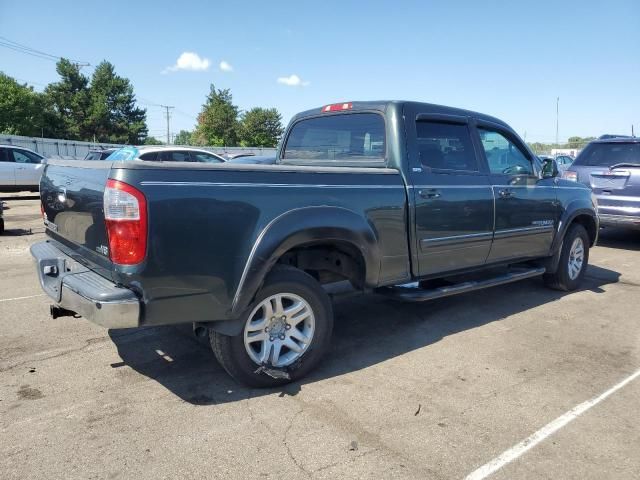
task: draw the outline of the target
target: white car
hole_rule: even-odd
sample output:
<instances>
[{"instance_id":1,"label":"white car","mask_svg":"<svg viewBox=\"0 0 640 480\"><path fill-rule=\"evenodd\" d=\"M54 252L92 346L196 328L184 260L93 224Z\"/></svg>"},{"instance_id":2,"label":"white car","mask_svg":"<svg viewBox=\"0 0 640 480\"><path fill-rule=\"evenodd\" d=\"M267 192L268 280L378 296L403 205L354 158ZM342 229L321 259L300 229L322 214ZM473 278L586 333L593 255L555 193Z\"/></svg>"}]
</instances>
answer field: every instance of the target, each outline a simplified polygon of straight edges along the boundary
<instances>
[{"instance_id":1,"label":"white car","mask_svg":"<svg viewBox=\"0 0 640 480\"><path fill-rule=\"evenodd\" d=\"M0 191L21 191L25 190L38 191L40 179L44 167L45 157L33 151L24 148L11 145L0 145Z\"/></svg>"},{"instance_id":2,"label":"white car","mask_svg":"<svg viewBox=\"0 0 640 480\"><path fill-rule=\"evenodd\" d=\"M172 162L224 163L226 159L207 150L192 147L168 146L126 146L115 151L103 161L149 161Z\"/></svg>"}]
</instances>

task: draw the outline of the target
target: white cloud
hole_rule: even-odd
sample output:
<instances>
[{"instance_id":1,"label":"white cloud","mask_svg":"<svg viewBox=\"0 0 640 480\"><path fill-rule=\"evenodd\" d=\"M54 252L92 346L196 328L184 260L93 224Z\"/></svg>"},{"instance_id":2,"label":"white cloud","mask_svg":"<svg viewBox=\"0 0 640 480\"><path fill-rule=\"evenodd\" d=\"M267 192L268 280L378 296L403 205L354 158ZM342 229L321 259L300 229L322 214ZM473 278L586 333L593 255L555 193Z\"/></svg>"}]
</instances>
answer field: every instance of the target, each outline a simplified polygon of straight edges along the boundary
<instances>
[{"instance_id":1,"label":"white cloud","mask_svg":"<svg viewBox=\"0 0 640 480\"><path fill-rule=\"evenodd\" d=\"M197 53L191 52L183 52L178 58L175 65L166 68L162 73L174 72L179 70L200 71L208 70L210 64L210 60L206 58L201 58Z\"/></svg>"},{"instance_id":2,"label":"white cloud","mask_svg":"<svg viewBox=\"0 0 640 480\"><path fill-rule=\"evenodd\" d=\"M224 72L231 72L234 70L232 65L227 62L223 60L219 63L219 69Z\"/></svg>"},{"instance_id":3,"label":"white cloud","mask_svg":"<svg viewBox=\"0 0 640 480\"><path fill-rule=\"evenodd\" d=\"M289 86L297 87L298 86L306 86L310 85L310 81L303 81L297 74L293 74L287 77L279 77L276 82L282 84Z\"/></svg>"}]
</instances>

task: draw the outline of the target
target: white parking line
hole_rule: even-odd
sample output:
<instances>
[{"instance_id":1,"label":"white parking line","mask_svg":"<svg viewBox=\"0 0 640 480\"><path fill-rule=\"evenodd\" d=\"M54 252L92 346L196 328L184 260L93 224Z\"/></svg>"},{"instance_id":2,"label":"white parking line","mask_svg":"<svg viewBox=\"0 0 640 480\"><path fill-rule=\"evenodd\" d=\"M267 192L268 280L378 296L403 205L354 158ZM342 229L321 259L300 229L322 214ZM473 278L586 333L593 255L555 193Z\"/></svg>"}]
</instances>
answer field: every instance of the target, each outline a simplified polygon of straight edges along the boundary
<instances>
[{"instance_id":1,"label":"white parking line","mask_svg":"<svg viewBox=\"0 0 640 480\"><path fill-rule=\"evenodd\" d=\"M562 428L582 414L605 399L612 394L640 376L640 369L623 380L600 395L578 405L540 429L533 434L465 477L465 480L481 480L486 478L501 468L519 457L542 441Z\"/></svg>"},{"instance_id":2,"label":"white parking line","mask_svg":"<svg viewBox=\"0 0 640 480\"><path fill-rule=\"evenodd\" d=\"M46 295L44 294L38 294L36 295L26 296L3 299L0 299L0 303L3 302L13 301L27 299L40 297Z\"/></svg>"}]
</instances>

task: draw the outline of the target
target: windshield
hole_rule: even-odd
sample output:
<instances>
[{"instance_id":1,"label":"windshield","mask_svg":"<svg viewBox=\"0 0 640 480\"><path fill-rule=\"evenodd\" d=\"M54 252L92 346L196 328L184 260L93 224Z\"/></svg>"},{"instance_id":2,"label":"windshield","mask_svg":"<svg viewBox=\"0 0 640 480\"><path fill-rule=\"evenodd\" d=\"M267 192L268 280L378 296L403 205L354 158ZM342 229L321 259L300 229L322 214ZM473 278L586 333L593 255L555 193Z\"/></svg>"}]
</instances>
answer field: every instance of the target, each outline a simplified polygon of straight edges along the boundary
<instances>
[{"instance_id":1,"label":"windshield","mask_svg":"<svg viewBox=\"0 0 640 480\"><path fill-rule=\"evenodd\" d=\"M119 161L128 161L133 160L138 157L139 152L137 148L133 147L124 147L114 152L106 158L106 160Z\"/></svg>"},{"instance_id":2,"label":"windshield","mask_svg":"<svg viewBox=\"0 0 640 480\"><path fill-rule=\"evenodd\" d=\"M577 166L596 166L609 167L613 165L624 163L640 164L640 143L591 143L577 157L573 164Z\"/></svg>"}]
</instances>

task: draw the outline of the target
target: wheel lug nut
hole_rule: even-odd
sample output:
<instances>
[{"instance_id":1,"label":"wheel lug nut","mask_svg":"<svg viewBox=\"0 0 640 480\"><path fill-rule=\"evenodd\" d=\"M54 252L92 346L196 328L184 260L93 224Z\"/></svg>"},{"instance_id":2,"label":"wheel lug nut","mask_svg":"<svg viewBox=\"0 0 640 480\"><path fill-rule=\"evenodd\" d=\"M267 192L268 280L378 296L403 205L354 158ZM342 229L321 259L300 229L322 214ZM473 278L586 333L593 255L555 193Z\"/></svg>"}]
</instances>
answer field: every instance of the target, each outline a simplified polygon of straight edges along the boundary
<instances>
[{"instance_id":1,"label":"wheel lug nut","mask_svg":"<svg viewBox=\"0 0 640 480\"><path fill-rule=\"evenodd\" d=\"M285 321L286 320L286 316L283 315L281 318L282 321Z\"/></svg>"},{"instance_id":2,"label":"wheel lug nut","mask_svg":"<svg viewBox=\"0 0 640 480\"><path fill-rule=\"evenodd\" d=\"M284 340L285 339L285 335L283 334L282 333L279 337L280 340Z\"/></svg>"},{"instance_id":3,"label":"wheel lug nut","mask_svg":"<svg viewBox=\"0 0 640 480\"><path fill-rule=\"evenodd\" d=\"M269 331L269 327L265 327L264 331L267 332Z\"/></svg>"},{"instance_id":4,"label":"wheel lug nut","mask_svg":"<svg viewBox=\"0 0 640 480\"><path fill-rule=\"evenodd\" d=\"M288 330L292 327L291 326L290 324L286 324L285 327L286 330Z\"/></svg>"},{"instance_id":5,"label":"wheel lug nut","mask_svg":"<svg viewBox=\"0 0 640 480\"><path fill-rule=\"evenodd\" d=\"M275 337L271 336L269 337L270 341L274 341L275 339Z\"/></svg>"}]
</instances>

